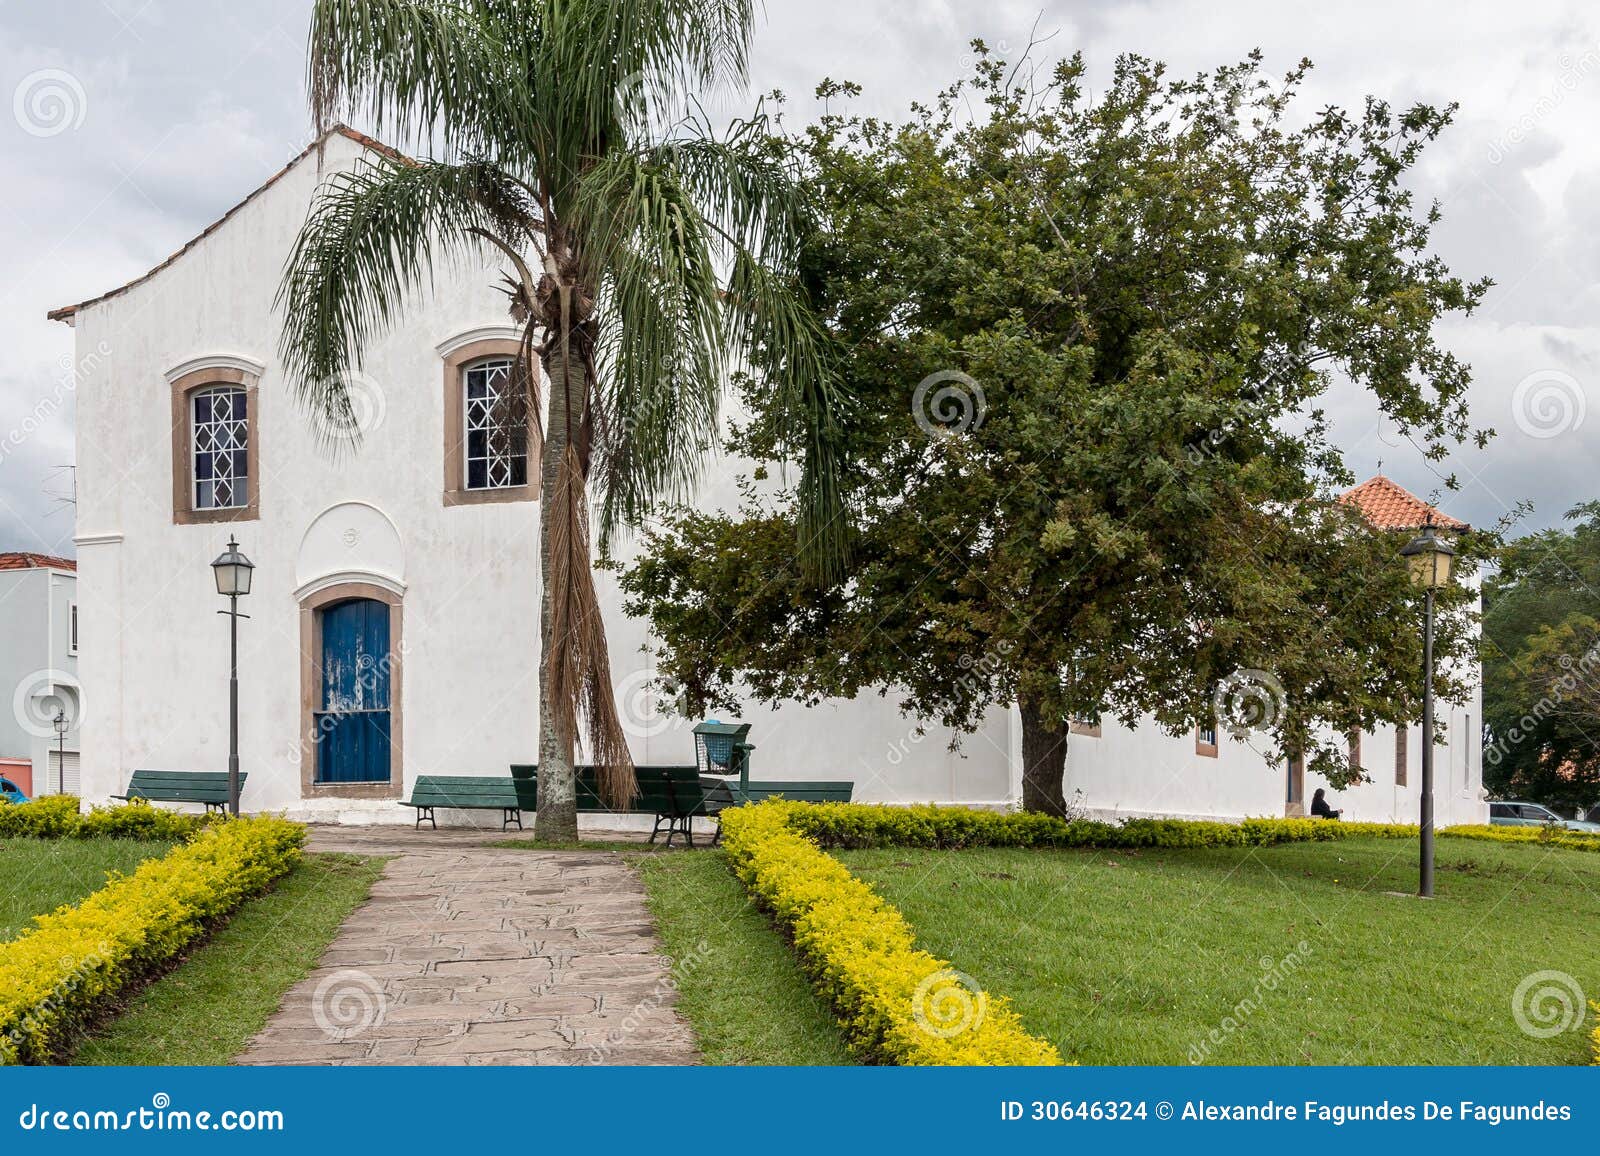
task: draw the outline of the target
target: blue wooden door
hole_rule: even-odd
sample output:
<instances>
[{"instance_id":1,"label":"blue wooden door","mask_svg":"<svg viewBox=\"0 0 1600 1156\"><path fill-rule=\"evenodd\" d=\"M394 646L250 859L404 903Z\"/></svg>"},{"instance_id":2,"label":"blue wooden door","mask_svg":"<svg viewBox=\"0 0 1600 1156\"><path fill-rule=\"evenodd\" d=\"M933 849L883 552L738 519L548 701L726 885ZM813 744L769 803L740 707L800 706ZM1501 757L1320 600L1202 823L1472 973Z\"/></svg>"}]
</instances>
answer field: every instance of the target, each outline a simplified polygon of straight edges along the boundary
<instances>
[{"instance_id":1,"label":"blue wooden door","mask_svg":"<svg viewBox=\"0 0 1600 1156\"><path fill-rule=\"evenodd\" d=\"M317 736L317 782L384 782L390 779L390 689L389 606L372 599L351 599L320 610L321 658L321 702L316 717Z\"/></svg>"}]
</instances>

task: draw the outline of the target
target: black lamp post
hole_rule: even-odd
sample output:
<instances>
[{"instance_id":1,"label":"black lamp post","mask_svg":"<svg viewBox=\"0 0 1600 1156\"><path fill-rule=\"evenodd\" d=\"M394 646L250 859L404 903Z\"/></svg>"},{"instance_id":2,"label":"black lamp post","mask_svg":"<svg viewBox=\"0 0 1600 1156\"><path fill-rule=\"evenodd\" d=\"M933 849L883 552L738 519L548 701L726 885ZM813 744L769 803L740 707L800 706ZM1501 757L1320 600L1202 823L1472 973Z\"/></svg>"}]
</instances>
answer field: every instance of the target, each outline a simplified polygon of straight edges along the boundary
<instances>
[{"instance_id":1,"label":"black lamp post","mask_svg":"<svg viewBox=\"0 0 1600 1156\"><path fill-rule=\"evenodd\" d=\"M218 592L229 599L229 609L219 612L230 616L230 741L228 767L229 812L235 817L239 814L240 791L238 745L237 621L242 616L237 609L238 598L249 593L254 565L238 551L236 541L231 534L227 551L212 563Z\"/></svg>"},{"instance_id":2,"label":"black lamp post","mask_svg":"<svg viewBox=\"0 0 1600 1156\"><path fill-rule=\"evenodd\" d=\"M1407 560L1413 582L1425 590L1425 612L1423 662L1423 699L1420 818L1421 835L1419 896L1432 898L1434 891L1433 751L1434 743L1433 708L1434 592L1449 583L1456 549L1438 536L1430 514L1420 533L1400 551Z\"/></svg>"},{"instance_id":3,"label":"black lamp post","mask_svg":"<svg viewBox=\"0 0 1600 1156\"><path fill-rule=\"evenodd\" d=\"M58 738L58 793L64 794L64 739L69 726L63 707L59 707L52 721L54 730Z\"/></svg>"}]
</instances>

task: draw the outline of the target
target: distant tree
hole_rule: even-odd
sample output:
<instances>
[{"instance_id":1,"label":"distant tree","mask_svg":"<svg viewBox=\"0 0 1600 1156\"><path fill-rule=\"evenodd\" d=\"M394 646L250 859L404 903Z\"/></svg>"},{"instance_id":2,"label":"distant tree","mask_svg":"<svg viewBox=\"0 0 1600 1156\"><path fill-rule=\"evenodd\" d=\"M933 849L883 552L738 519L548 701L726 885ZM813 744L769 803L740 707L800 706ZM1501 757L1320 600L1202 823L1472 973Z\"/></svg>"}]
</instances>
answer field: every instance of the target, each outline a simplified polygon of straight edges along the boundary
<instances>
[{"instance_id":1,"label":"distant tree","mask_svg":"<svg viewBox=\"0 0 1600 1156\"><path fill-rule=\"evenodd\" d=\"M343 114L363 118L421 159L374 157L323 184L285 271L280 296L284 363L304 405L326 430L349 433L355 425L345 382L375 338L401 320L409 293L429 284L436 261L464 255L504 262L510 313L525 333L511 379L510 408L532 407L542 439L538 835L558 842L577 839L573 747L581 725L607 797L621 803L634 793L633 767L614 701L606 639L591 573L590 485L597 490L600 541L664 501L692 494L705 447L714 443L728 371L748 370L801 463L796 549L819 574L836 570L844 547L831 448L832 389L813 318L796 289L796 259L804 206L784 166L762 150L768 131L759 115L719 136L684 108L695 91L744 79L753 13L750 3L713 0L317 0L311 17L309 82L319 129Z\"/></svg>"},{"instance_id":2,"label":"distant tree","mask_svg":"<svg viewBox=\"0 0 1600 1156\"><path fill-rule=\"evenodd\" d=\"M1572 526L1549 529L1511 541L1500 554L1498 572L1485 582L1484 642L1485 784L1502 797L1529 798L1568 810L1600 804L1600 501L1579 504L1566 515Z\"/></svg>"},{"instance_id":3,"label":"distant tree","mask_svg":"<svg viewBox=\"0 0 1600 1156\"><path fill-rule=\"evenodd\" d=\"M851 405L843 424L854 535L849 579L817 586L793 564L794 492L765 463L750 477L737 515L683 509L657 527L622 578L630 612L650 617L661 670L692 705L889 693L913 716L971 730L989 707L1016 703L1021 716L1026 807L1061 812L1068 719L1109 713L1129 723L1148 713L1174 733L1213 721L1278 756L1294 751L1337 784L1358 778L1341 737L1350 729L1420 716L1420 606L1396 553L1406 538L1380 534L1329 494L1349 479L1316 404L1337 369L1434 456L1473 433L1464 406L1469 369L1433 340L1434 321L1477 304L1488 283L1463 283L1426 250L1437 208L1416 209L1403 181L1424 146L1448 124L1452 109L1368 102L1357 116L1329 107L1293 128L1289 114L1308 64L1274 84L1258 75L1258 58L1178 82L1145 58L1121 58L1103 95L1087 97L1077 57L1044 76L1006 67L978 43L976 74L900 124L836 113L772 148L797 151L823 227L807 247L805 282L826 318ZM764 462L793 452L776 415L752 393L750 420L729 447ZM1472 593L1457 589L1441 598L1440 658L1469 656ZM1438 689L1459 698L1468 688L1444 662ZM1462 546L1467 572L1493 540L1489 534ZM836 102L854 86L825 82L819 94Z\"/></svg>"}]
</instances>

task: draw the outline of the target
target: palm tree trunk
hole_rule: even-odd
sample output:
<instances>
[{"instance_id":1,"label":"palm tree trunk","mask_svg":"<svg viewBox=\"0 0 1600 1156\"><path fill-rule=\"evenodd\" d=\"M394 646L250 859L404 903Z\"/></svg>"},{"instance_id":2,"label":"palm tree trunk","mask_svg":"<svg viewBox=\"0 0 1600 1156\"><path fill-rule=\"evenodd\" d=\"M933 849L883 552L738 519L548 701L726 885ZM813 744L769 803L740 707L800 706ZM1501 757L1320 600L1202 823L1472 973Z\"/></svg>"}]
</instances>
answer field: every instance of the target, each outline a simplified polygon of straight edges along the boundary
<instances>
[{"instance_id":1,"label":"palm tree trunk","mask_svg":"<svg viewBox=\"0 0 1600 1156\"><path fill-rule=\"evenodd\" d=\"M566 482L561 473L566 464L575 401L583 396L578 389L587 387L585 368L568 341L552 340L545 358L545 371L550 382L548 415L543 442L540 508L541 638L539 669L539 703L540 735L535 836L536 840L565 843L578 841L572 735L558 725L559 709L554 701L548 660L557 647L570 645L569 640L556 638L556 609L554 603L552 528L558 500Z\"/></svg>"}]
</instances>

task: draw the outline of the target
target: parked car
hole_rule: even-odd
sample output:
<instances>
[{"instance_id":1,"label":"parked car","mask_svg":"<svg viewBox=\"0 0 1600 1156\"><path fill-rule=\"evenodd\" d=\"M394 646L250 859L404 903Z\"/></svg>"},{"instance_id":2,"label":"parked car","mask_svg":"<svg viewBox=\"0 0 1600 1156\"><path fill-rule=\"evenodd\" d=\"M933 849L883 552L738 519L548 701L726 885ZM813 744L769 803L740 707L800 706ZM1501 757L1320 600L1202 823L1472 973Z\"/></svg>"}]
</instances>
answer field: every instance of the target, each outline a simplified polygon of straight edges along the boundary
<instances>
[{"instance_id":1,"label":"parked car","mask_svg":"<svg viewBox=\"0 0 1600 1156\"><path fill-rule=\"evenodd\" d=\"M19 804L26 803L30 801L18 785L6 778L0 776L0 802L8 804L14 803Z\"/></svg>"},{"instance_id":2,"label":"parked car","mask_svg":"<svg viewBox=\"0 0 1600 1156\"><path fill-rule=\"evenodd\" d=\"M1519 801L1490 802L1490 823L1498 825L1531 826L1557 825L1568 830L1595 833L1600 833L1600 822L1590 822L1585 820L1565 819L1549 808L1539 804Z\"/></svg>"}]
</instances>

